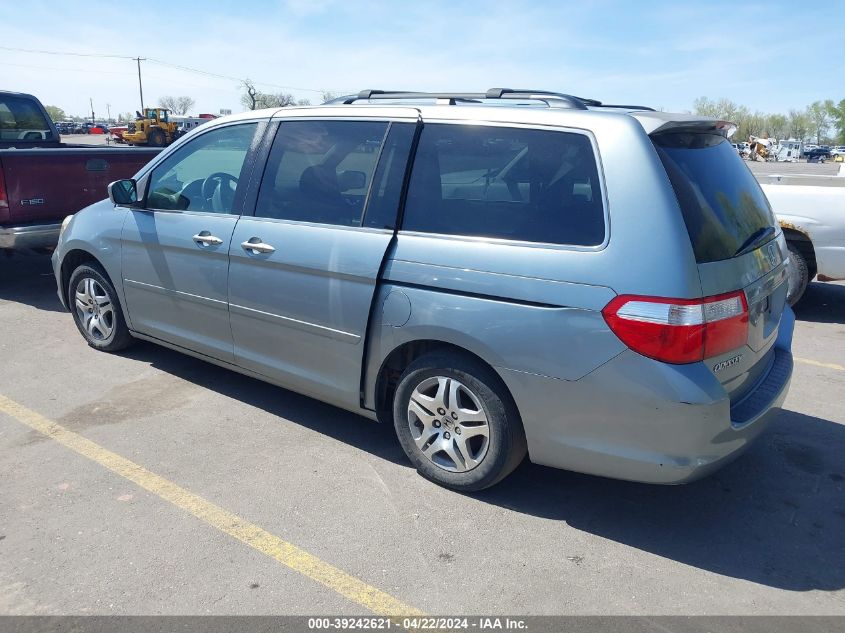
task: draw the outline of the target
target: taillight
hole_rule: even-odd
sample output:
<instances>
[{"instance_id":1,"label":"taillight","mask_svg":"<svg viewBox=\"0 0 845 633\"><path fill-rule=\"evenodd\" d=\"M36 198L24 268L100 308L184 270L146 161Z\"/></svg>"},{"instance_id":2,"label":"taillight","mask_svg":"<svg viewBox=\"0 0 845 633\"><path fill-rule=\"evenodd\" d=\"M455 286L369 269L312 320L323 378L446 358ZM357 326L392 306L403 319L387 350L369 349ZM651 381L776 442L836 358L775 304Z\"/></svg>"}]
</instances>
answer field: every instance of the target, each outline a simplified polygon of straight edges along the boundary
<instances>
[{"instance_id":1,"label":"taillight","mask_svg":"<svg viewBox=\"0 0 845 633\"><path fill-rule=\"evenodd\" d=\"M744 291L691 300L629 295L620 295L609 302L602 311L604 318L613 332L631 349L645 356L666 362L680 364L700 361L746 345L748 334L748 308Z\"/></svg>"},{"instance_id":2,"label":"taillight","mask_svg":"<svg viewBox=\"0 0 845 633\"><path fill-rule=\"evenodd\" d=\"M2 167L0 167L0 208L9 208L8 200L5 183L5 180L3 172Z\"/></svg>"}]
</instances>

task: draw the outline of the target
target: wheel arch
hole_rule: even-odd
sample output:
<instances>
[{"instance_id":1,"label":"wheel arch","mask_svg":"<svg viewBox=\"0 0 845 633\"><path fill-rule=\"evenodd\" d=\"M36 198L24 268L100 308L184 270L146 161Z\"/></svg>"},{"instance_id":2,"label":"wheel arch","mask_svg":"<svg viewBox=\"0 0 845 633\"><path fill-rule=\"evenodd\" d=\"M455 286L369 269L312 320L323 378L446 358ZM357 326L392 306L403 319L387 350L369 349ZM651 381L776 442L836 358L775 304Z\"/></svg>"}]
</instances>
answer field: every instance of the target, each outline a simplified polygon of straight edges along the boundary
<instances>
[{"instance_id":1,"label":"wheel arch","mask_svg":"<svg viewBox=\"0 0 845 633\"><path fill-rule=\"evenodd\" d=\"M68 285L73 271L81 265L90 262L97 264L103 271L111 283L114 284L105 267L93 254L86 250L79 248L74 248L66 253L61 261L60 274L61 283L60 290L66 305L70 308L70 299L68 295Z\"/></svg>"},{"instance_id":2,"label":"wheel arch","mask_svg":"<svg viewBox=\"0 0 845 633\"><path fill-rule=\"evenodd\" d=\"M815 251L810 235L801 228L790 223L781 222L782 231L787 242L793 244L799 251L806 261L809 273L810 281L814 278L818 272Z\"/></svg>"},{"instance_id":3,"label":"wheel arch","mask_svg":"<svg viewBox=\"0 0 845 633\"><path fill-rule=\"evenodd\" d=\"M374 385L374 401L377 418L380 422L391 424L393 399L402 372L414 361L424 355L435 352L441 352L458 354L486 368L497 382L503 396L509 399L515 410L518 411L513 395L493 365L482 357L466 348L451 342L437 339L423 338L406 341L393 348L384 358L379 368Z\"/></svg>"}]
</instances>

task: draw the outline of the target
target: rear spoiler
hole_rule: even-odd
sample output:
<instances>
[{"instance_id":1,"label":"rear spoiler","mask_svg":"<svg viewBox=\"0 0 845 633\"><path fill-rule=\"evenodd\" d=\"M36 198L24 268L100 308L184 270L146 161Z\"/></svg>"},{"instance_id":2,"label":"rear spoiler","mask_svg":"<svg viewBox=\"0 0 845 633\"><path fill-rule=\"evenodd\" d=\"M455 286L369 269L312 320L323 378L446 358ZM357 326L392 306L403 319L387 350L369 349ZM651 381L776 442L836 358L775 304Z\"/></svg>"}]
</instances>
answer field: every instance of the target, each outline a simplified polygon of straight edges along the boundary
<instances>
[{"instance_id":1,"label":"rear spoiler","mask_svg":"<svg viewBox=\"0 0 845 633\"><path fill-rule=\"evenodd\" d=\"M727 138L731 137L737 129L736 124L727 121L694 115L677 114L658 112L635 112L630 115L638 121L649 135L671 132L686 132L719 134Z\"/></svg>"}]
</instances>

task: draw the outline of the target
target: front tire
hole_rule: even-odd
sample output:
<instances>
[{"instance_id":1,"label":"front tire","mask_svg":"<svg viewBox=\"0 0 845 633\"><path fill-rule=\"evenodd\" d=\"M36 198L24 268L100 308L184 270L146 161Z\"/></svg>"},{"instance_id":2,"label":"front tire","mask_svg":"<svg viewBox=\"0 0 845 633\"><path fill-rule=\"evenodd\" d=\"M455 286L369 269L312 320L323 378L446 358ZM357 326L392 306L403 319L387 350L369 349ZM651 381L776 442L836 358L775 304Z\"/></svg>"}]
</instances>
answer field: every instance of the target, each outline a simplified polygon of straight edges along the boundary
<instances>
[{"instance_id":1,"label":"front tire","mask_svg":"<svg viewBox=\"0 0 845 633\"><path fill-rule=\"evenodd\" d=\"M87 263L81 265L74 270L70 277L67 294L69 306L78 329L89 345L95 349L106 352L117 352L130 346L134 341L125 322L117 293L105 272L97 263Z\"/></svg>"},{"instance_id":2,"label":"front tire","mask_svg":"<svg viewBox=\"0 0 845 633\"><path fill-rule=\"evenodd\" d=\"M151 131L148 137L148 145L155 147L164 147L166 143L166 139L164 134L160 129L156 129Z\"/></svg>"},{"instance_id":3,"label":"front tire","mask_svg":"<svg viewBox=\"0 0 845 633\"><path fill-rule=\"evenodd\" d=\"M526 455L526 440L519 415L503 383L492 370L475 360L447 352L435 352L421 357L409 365L400 378L393 404L394 427L400 443L413 465L422 476L444 487L466 492L480 490L494 485L513 471Z\"/></svg>"}]
</instances>

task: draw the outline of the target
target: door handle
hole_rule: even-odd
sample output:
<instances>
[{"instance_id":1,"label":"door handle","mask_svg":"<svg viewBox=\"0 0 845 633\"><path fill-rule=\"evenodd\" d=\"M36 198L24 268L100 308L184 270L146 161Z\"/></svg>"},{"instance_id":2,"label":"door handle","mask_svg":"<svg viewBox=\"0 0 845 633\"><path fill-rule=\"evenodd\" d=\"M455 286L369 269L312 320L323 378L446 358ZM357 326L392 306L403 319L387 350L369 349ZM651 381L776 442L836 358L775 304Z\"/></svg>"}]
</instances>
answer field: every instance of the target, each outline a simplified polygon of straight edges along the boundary
<instances>
[{"instance_id":1,"label":"door handle","mask_svg":"<svg viewBox=\"0 0 845 633\"><path fill-rule=\"evenodd\" d=\"M198 234L194 235L192 239L198 244L207 245L219 245L223 243L223 240L215 236L211 235L209 231L202 231Z\"/></svg>"},{"instance_id":2,"label":"door handle","mask_svg":"<svg viewBox=\"0 0 845 633\"><path fill-rule=\"evenodd\" d=\"M273 253L276 249L272 246L262 242L261 239L257 237L253 237L248 240L241 243L241 247L245 250L254 254L267 253Z\"/></svg>"}]
</instances>

